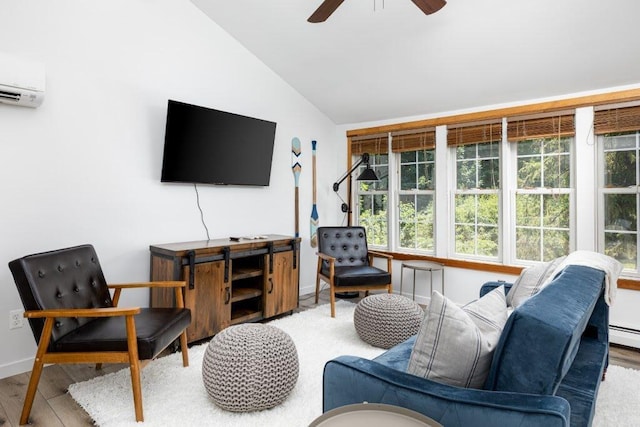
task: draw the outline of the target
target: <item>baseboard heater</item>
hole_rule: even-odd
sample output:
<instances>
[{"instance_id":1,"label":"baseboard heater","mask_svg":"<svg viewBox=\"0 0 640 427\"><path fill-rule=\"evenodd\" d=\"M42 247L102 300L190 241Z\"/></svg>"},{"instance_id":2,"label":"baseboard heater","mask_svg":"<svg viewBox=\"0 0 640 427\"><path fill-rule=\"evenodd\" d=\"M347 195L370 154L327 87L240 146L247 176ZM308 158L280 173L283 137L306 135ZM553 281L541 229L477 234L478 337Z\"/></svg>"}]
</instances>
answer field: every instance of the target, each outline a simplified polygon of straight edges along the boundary
<instances>
[{"instance_id":1,"label":"baseboard heater","mask_svg":"<svg viewBox=\"0 0 640 427\"><path fill-rule=\"evenodd\" d=\"M619 326L613 325L609 325L609 327L610 329L622 332L633 334L640 335L640 330Z\"/></svg>"}]
</instances>

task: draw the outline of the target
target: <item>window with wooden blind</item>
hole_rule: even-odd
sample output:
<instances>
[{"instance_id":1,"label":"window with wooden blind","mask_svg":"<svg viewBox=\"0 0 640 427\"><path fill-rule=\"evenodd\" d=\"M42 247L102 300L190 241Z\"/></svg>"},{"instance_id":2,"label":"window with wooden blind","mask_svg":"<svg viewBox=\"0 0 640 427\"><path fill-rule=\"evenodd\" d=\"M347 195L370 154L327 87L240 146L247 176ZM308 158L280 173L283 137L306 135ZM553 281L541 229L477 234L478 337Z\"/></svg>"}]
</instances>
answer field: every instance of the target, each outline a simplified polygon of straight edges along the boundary
<instances>
[{"instance_id":1,"label":"window with wooden blind","mask_svg":"<svg viewBox=\"0 0 640 427\"><path fill-rule=\"evenodd\" d=\"M398 182L396 186L398 196L397 225L397 246L405 250L415 250L433 253L435 248L434 231L435 170L435 127L416 130L392 133L392 151L396 157L398 168Z\"/></svg>"},{"instance_id":2,"label":"window with wooden blind","mask_svg":"<svg viewBox=\"0 0 640 427\"><path fill-rule=\"evenodd\" d=\"M498 260L500 241L499 217L500 207L500 146L502 138L502 121L493 121L485 123L475 123L451 125L447 127L447 144L455 152L455 190L452 194L453 200L453 221L454 225L452 240L454 251L458 256Z\"/></svg>"},{"instance_id":3,"label":"window with wooden blind","mask_svg":"<svg viewBox=\"0 0 640 427\"><path fill-rule=\"evenodd\" d=\"M594 132L597 136L600 154L599 201L603 214L599 221L599 248L603 253L620 261L626 270L637 273L640 264L638 250L638 205L640 201L640 161L640 106L627 106L596 109L594 116Z\"/></svg>"},{"instance_id":4,"label":"window with wooden blind","mask_svg":"<svg viewBox=\"0 0 640 427\"><path fill-rule=\"evenodd\" d=\"M368 244L377 247L388 248L388 232L389 220L388 216L389 182L389 156L388 152L389 140L387 133L351 139L351 153L355 162L365 153L369 154L369 165L375 172L379 179L378 181L355 181L356 215L358 224L366 227ZM355 177L359 176L367 165L363 164L353 175Z\"/></svg>"},{"instance_id":5,"label":"window with wooden blind","mask_svg":"<svg viewBox=\"0 0 640 427\"><path fill-rule=\"evenodd\" d=\"M573 113L562 112L540 117L515 117L507 119L507 138L510 143L516 144L517 162L516 169L515 222L515 256L518 261L547 261L569 253L571 248L572 177L572 150L575 132L575 119Z\"/></svg>"}]
</instances>

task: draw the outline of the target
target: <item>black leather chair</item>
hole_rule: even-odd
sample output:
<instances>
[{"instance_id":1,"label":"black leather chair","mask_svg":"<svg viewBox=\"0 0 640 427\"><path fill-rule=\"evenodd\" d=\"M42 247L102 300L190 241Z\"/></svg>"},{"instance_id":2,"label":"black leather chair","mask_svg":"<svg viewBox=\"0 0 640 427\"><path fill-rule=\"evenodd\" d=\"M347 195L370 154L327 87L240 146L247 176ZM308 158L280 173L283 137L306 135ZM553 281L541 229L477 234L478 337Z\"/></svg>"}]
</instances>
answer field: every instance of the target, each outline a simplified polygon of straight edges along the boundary
<instances>
[{"instance_id":1,"label":"black leather chair","mask_svg":"<svg viewBox=\"0 0 640 427\"><path fill-rule=\"evenodd\" d=\"M136 421L143 421L140 369L179 337L184 367L188 366L188 353L186 331L191 322L191 311L184 308L182 293L185 282L160 282L107 285L94 248L90 245L74 247L26 256L10 262L9 266L14 278L38 347L19 424L27 424L44 364L59 363L95 363L98 370L102 363L128 363L130 367ZM151 286L175 287L176 308L116 308L122 289ZM109 289L115 290L112 299Z\"/></svg>"},{"instance_id":2,"label":"black leather chair","mask_svg":"<svg viewBox=\"0 0 640 427\"><path fill-rule=\"evenodd\" d=\"M345 292L379 290L385 290L390 294L392 290L391 276L392 266L392 256L368 250L365 228L358 226L350 226L348 227L319 227L317 231L318 241L318 257L315 302L318 303L321 279L330 285L331 316L335 318L335 294ZM387 265L387 271L373 266L373 260L377 257L386 259Z\"/></svg>"}]
</instances>

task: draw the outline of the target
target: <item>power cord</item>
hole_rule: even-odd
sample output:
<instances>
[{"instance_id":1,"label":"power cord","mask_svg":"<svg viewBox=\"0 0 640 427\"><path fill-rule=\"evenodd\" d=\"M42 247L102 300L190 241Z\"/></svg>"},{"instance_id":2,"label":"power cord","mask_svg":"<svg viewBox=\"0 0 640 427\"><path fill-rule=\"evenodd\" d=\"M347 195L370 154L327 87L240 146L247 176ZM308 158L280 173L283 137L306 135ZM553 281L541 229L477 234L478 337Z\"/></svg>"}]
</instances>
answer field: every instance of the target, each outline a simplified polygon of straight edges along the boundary
<instances>
[{"instance_id":1,"label":"power cord","mask_svg":"<svg viewBox=\"0 0 640 427\"><path fill-rule=\"evenodd\" d=\"M207 237L207 241L210 241L210 237L208 228L205 222L204 217L203 211L200 204L200 200L198 191L197 184L194 183L194 187L196 195L197 202L197 206L200 213L201 221L205 229Z\"/></svg>"}]
</instances>

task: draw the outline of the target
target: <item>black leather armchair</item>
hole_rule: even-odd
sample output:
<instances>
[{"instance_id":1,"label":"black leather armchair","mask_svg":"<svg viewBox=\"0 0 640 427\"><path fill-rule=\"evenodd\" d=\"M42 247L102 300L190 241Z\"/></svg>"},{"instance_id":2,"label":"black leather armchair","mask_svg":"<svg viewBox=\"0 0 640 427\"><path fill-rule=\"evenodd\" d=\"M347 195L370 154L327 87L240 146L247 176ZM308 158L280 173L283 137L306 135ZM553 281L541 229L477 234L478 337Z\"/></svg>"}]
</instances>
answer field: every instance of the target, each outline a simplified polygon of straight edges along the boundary
<instances>
[{"instance_id":1,"label":"black leather armchair","mask_svg":"<svg viewBox=\"0 0 640 427\"><path fill-rule=\"evenodd\" d=\"M96 363L96 369L103 363L128 363L130 367L136 421L143 421L140 370L142 366L179 338L184 366L188 366L188 353L186 331L191 322L191 311L184 308L182 293L185 282L160 282L107 285L94 248L90 244L31 255L10 262L9 266L17 286L25 311L38 346L19 424L27 424L44 364L57 363ZM176 308L116 308L122 289L151 286L175 287ZM110 289L114 290L113 299L110 293Z\"/></svg>"},{"instance_id":2,"label":"black leather armchair","mask_svg":"<svg viewBox=\"0 0 640 427\"><path fill-rule=\"evenodd\" d=\"M342 292L385 290L390 294L392 290L391 276L392 266L392 256L368 250L365 228L358 226L351 226L347 227L319 227L317 231L318 241L318 257L315 302L318 303L321 279L330 285L331 316L335 318L335 294ZM374 257L384 258L387 262L387 271L383 270L372 265Z\"/></svg>"}]
</instances>

